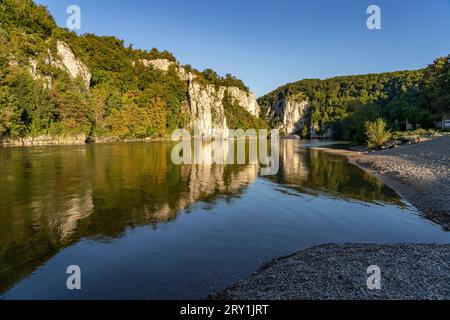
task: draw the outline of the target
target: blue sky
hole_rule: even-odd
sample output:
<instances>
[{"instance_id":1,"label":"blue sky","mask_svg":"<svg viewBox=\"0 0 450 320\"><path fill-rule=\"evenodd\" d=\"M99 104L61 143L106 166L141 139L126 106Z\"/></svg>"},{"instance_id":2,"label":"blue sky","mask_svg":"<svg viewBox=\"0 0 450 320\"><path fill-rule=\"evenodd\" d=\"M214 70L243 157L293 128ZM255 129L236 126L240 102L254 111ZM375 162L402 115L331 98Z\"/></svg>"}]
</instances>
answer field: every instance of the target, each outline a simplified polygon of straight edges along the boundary
<instances>
[{"instance_id":1,"label":"blue sky","mask_svg":"<svg viewBox=\"0 0 450 320\"><path fill-rule=\"evenodd\" d=\"M274 0L270 1L256 0L171 0L158 1L154 0L35 0L47 6L60 26L64 26L67 18L66 9L71 3L80 6L82 13L82 33L88 32L100 35L115 35L138 48L147 49L154 47L171 51L182 64L188 63L199 69L211 68L222 74L231 73L240 78L259 96L265 94L283 84L305 78L325 78L338 75L357 74L421 68L432 62L436 57L450 54L450 0L435 0L431 1L417 0L349 0L345 1L325 0ZM366 10L371 3L380 6L382 14L382 30L369 30L366 26L367 15Z\"/></svg>"}]
</instances>

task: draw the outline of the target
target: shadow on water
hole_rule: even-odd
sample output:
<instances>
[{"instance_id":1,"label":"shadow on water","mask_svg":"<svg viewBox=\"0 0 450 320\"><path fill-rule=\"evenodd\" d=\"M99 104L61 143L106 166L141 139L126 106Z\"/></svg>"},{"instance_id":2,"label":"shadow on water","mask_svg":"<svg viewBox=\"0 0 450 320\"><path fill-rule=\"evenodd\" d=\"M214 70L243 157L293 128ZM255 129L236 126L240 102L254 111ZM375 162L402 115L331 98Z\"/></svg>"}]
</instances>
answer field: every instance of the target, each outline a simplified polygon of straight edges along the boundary
<instances>
[{"instance_id":1,"label":"shadow on water","mask_svg":"<svg viewBox=\"0 0 450 320\"><path fill-rule=\"evenodd\" d=\"M6 297L41 298L26 283L36 278L39 284L49 277L41 268L65 252L66 248L84 244L83 239L89 239L89 248L106 255L107 247L113 248L122 241L133 239L134 245L154 255L158 262L147 257L141 261L135 256L129 258L148 267L154 274L149 281L159 281L155 287L167 287L181 282L168 271L182 275L181 268L197 270L208 283L191 294L181 283L178 291L169 289L163 294L147 292L144 285L129 295L135 298L147 298L198 297L212 287L220 287L235 279L227 278L227 272L236 273L233 268L248 272L265 259L292 249L332 239L311 236L307 239L299 238L299 229L310 229L321 224L318 219L323 213L332 222L333 216L328 213L336 200L345 209L345 202L354 202L366 205L386 206L397 215L405 215L406 206L398 196L378 179L347 163L344 158L305 148L298 141L283 141L280 156L280 169L277 176L258 178L259 167L254 165L174 165L170 158L173 144L165 142L93 145L70 147L44 147L3 149L0 155L0 292L7 292ZM341 229L330 224L327 230L335 230L337 238L352 228L354 216L347 216L348 222ZM154 237L154 243L142 243L137 240L142 227ZM227 258L231 268L219 271L224 258L217 255L218 251L231 252ZM308 213L299 212L292 216L307 201L317 203ZM171 232L186 240L168 245ZM174 252L186 263L183 267L175 267ZM91 265L101 264L101 259L94 256L88 259ZM98 290L88 297L109 297ZM249 251L256 256L246 262L243 256L249 256ZM131 263L124 267L134 270L139 268ZM199 266L205 254L210 259ZM57 293L55 297L68 298L64 293ZM178 222L180 216L191 217ZM248 243L248 248L242 249L242 243ZM116 248L117 255L126 254ZM199 218L198 213L210 213ZM319 213L311 216L316 207ZM430 225L430 234L436 227ZM127 244L128 252L134 248ZM280 245L285 245L285 249L279 250ZM79 260L87 259L78 254Z\"/></svg>"}]
</instances>

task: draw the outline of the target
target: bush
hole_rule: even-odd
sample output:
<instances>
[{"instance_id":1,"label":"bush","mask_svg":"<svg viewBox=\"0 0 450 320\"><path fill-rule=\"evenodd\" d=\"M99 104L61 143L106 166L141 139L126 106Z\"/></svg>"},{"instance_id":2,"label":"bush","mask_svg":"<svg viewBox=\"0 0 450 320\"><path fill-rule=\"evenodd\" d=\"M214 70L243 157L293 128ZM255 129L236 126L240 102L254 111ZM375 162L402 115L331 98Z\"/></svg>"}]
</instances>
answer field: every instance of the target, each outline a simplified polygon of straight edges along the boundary
<instances>
[{"instance_id":1,"label":"bush","mask_svg":"<svg viewBox=\"0 0 450 320\"><path fill-rule=\"evenodd\" d=\"M386 130L386 122L382 118L378 118L375 122L366 122L364 126L367 139L367 144L369 148L373 148L380 147L390 140L389 139L393 136L389 130Z\"/></svg>"}]
</instances>

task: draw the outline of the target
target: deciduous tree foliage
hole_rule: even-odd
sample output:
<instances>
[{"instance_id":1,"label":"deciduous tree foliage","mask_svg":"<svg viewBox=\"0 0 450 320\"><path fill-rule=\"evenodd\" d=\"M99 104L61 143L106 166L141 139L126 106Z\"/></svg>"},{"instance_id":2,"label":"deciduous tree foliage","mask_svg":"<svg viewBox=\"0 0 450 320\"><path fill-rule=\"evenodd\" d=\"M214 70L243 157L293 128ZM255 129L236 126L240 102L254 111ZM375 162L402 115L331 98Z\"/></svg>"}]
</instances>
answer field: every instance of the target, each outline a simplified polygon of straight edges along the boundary
<instances>
[{"instance_id":1,"label":"deciduous tree foliage","mask_svg":"<svg viewBox=\"0 0 450 320\"><path fill-rule=\"evenodd\" d=\"M268 107L275 104L278 100L298 96L299 93L303 93L312 105L311 120L307 129L303 131L303 135L307 135L311 128L319 127L323 129L331 127L336 138L341 138L360 141L365 140L364 129L364 122L373 121L380 117L386 121L388 126L394 130L405 130L406 120L414 126L430 127L434 125L433 121L440 119L442 113L450 112L450 85L449 56L440 58L423 70L352 76L337 77L325 80L313 79L303 80L283 86L263 97L259 101L262 107L262 114L266 113Z\"/></svg>"},{"instance_id":2,"label":"deciduous tree foliage","mask_svg":"<svg viewBox=\"0 0 450 320\"><path fill-rule=\"evenodd\" d=\"M166 59L176 62L175 57L167 51L149 50L138 50L125 46L123 41L113 37L101 37L90 34L79 36L57 26L45 7L37 5L31 0L0 0L0 138L34 136L45 134L65 135L82 133L93 136L119 136L123 138L134 138L148 136L162 136L176 128L186 126L187 115L183 112L187 97L187 83L181 80L173 67L166 73L144 66L139 60ZM303 96L312 103L311 122L300 132L305 138L313 128L332 128L336 138L364 140L364 123L382 117L386 122L389 129L403 130L407 121L415 126L429 127L445 113L450 113L450 56L440 58L423 70L353 76L338 77L326 80L308 79L286 85L261 98L262 114L266 114L267 108L281 98ZM91 87L87 90L81 80L71 80L66 73L46 62L50 54L56 58L56 43L59 39L66 42L80 60L88 66L92 74ZM247 127L263 128L266 124L252 116L226 96L224 100L225 111L230 128ZM209 69L201 72L186 64L187 70L196 74L196 80L204 84L219 86L234 86L244 90L249 90L242 81L228 74L223 77ZM30 61L35 61L37 77L30 72Z\"/></svg>"},{"instance_id":3,"label":"deciduous tree foliage","mask_svg":"<svg viewBox=\"0 0 450 320\"><path fill-rule=\"evenodd\" d=\"M167 72L163 72L144 66L140 60L166 59L176 63L175 57L167 51L161 52L154 48L149 51L133 49L131 45L126 47L123 41L113 37L101 37L90 34L78 35L58 27L45 7L37 5L32 0L0 0L0 138L46 134L67 135L80 133L93 136L116 136L122 138L136 138L165 135L178 127L185 127L187 117L182 108L187 99L187 84L179 78L174 67ZM92 76L89 91L80 80L73 80L64 72L48 63L49 51L53 57L57 57L56 46L58 39L67 43L81 61L88 66ZM223 77L211 70L199 71L187 66L189 70L197 75L198 81L205 84L235 86L248 90L241 81L230 75ZM40 75L37 80L30 71L30 60L36 61L36 73Z\"/></svg>"},{"instance_id":4,"label":"deciduous tree foliage","mask_svg":"<svg viewBox=\"0 0 450 320\"><path fill-rule=\"evenodd\" d=\"M386 130L386 123L382 118L378 118L375 122L366 122L364 126L365 128L369 148L380 147L384 145L390 139L392 135L391 135L390 131Z\"/></svg>"}]
</instances>

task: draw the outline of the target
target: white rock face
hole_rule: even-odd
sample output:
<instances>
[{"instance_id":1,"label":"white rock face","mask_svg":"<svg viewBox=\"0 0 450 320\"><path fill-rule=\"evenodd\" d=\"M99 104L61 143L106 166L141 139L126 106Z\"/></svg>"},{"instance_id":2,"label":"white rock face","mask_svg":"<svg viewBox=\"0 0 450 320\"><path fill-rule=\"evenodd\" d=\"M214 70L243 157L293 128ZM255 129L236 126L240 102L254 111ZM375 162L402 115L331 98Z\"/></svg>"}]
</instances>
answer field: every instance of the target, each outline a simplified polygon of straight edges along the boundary
<instances>
[{"instance_id":1,"label":"white rock face","mask_svg":"<svg viewBox=\"0 0 450 320\"><path fill-rule=\"evenodd\" d=\"M173 62L166 59L156 59L152 60L142 59L138 61L143 64L146 67L153 67L154 69L166 72L170 69L171 66L175 65L179 77L184 81L188 81L194 79L196 77L193 73L186 71L186 69Z\"/></svg>"},{"instance_id":2,"label":"white rock face","mask_svg":"<svg viewBox=\"0 0 450 320\"><path fill-rule=\"evenodd\" d=\"M89 70L85 64L78 59L77 59L72 51L68 46L68 45L61 41L57 41L57 47L58 57L54 58L49 48L47 54L44 60L45 64L54 66L68 73L71 78L75 79L80 76L83 81L87 90L90 86L90 81L92 76ZM29 71L34 80L42 80L44 84L44 87L48 89L52 87L53 83L53 80L51 76L44 76L39 72L38 67L37 60L30 58L29 61L30 65L29 67Z\"/></svg>"},{"instance_id":3,"label":"white rock face","mask_svg":"<svg viewBox=\"0 0 450 320\"><path fill-rule=\"evenodd\" d=\"M267 115L270 121L279 121L280 125L279 128L285 131L286 134L290 135L299 134L306 124L307 126L311 116L311 105L307 98L301 93L298 94L282 98L268 108ZM329 139L333 137L333 130L329 127L322 127L317 124L312 124L309 133L311 139Z\"/></svg>"},{"instance_id":4,"label":"white rock face","mask_svg":"<svg viewBox=\"0 0 450 320\"><path fill-rule=\"evenodd\" d=\"M76 79L79 75L82 78L87 89L89 89L90 85L90 81L92 76L87 66L83 64L80 60L76 58L74 54L67 44L61 41L57 41L57 50L60 60L61 61L53 61L54 65L55 65L68 72L72 79Z\"/></svg>"},{"instance_id":5,"label":"white rock face","mask_svg":"<svg viewBox=\"0 0 450 320\"><path fill-rule=\"evenodd\" d=\"M246 110L251 114L256 117L259 117L260 113L260 107L254 94L250 92L246 92L236 87L229 87L227 90L231 97L235 100Z\"/></svg>"},{"instance_id":6,"label":"white rock face","mask_svg":"<svg viewBox=\"0 0 450 320\"><path fill-rule=\"evenodd\" d=\"M149 67L151 66L156 69L159 70L167 72L169 70L170 66L174 64L174 63L166 59L157 59L153 60L141 59L140 61L145 67Z\"/></svg>"},{"instance_id":7,"label":"white rock face","mask_svg":"<svg viewBox=\"0 0 450 320\"><path fill-rule=\"evenodd\" d=\"M13 146L29 146L50 145L84 145L87 137L84 135L71 136L65 137L61 137L49 135L41 135L43 136L32 137L28 137L15 139L9 138L0 141L0 145Z\"/></svg>"},{"instance_id":8,"label":"white rock face","mask_svg":"<svg viewBox=\"0 0 450 320\"><path fill-rule=\"evenodd\" d=\"M194 81L189 81L188 94L189 100L188 102L192 125L196 126L203 138L211 138L213 129L219 132L221 137L225 139L228 138L229 130L225 113L224 107L222 102L225 94L228 94L234 102L239 104L243 108L253 115L259 117L260 107L255 96L251 93L246 92L236 87L222 87L217 88L213 85L204 86Z\"/></svg>"},{"instance_id":9,"label":"white rock face","mask_svg":"<svg viewBox=\"0 0 450 320\"><path fill-rule=\"evenodd\" d=\"M260 111L260 107L254 94L250 92L243 91L236 87L221 87L217 88L212 85L203 85L195 82L195 74L186 71L183 67L165 59L156 59L154 60L139 60L143 65L149 67L151 66L156 69L167 72L172 65L176 66L180 79L188 82L188 107L191 118L191 129L197 129L202 138L208 139L213 136L213 129L220 133L221 138L227 138L229 131L222 101L226 93L243 108L255 117L259 117Z\"/></svg>"},{"instance_id":10,"label":"white rock face","mask_svg":"<svg viewBox=\"0 0 450 320\"><path fill-rule=\"evenodd\" d=\"M272 120L276 118L280 121L280 129L282 129L288 134L294 134L299 132L307 123L308 118L310 115L310 102L306 99L299 99L299 97L287 97L286 99L282 99L277 102L269 111L269 118Z\"/></svg>"},{"instance_id":11,"label":"white rock face","mask_svg":"<svg viewBox=\"0 0 450 320\"><path fill-rule=\"evenodd\" d=\"M196 129L198 134L203 138L208 139L213 136L213 129L217 130L220 137L227 138L229 131L222 102L225 92L225 88L221 87L218 91L213 85L204 86L191 80L188 89L188 95L189 99L188 103L189 107L189 111L191 118L191 125L192 129Z\"/></svg>"}]
</instances>

